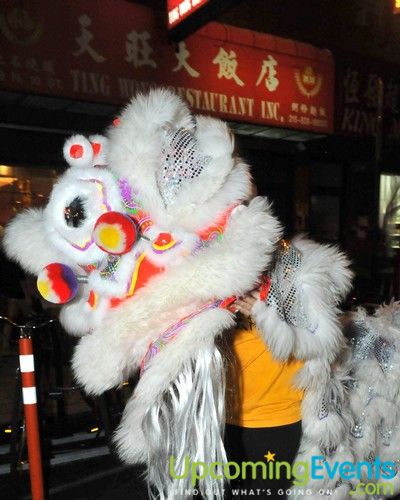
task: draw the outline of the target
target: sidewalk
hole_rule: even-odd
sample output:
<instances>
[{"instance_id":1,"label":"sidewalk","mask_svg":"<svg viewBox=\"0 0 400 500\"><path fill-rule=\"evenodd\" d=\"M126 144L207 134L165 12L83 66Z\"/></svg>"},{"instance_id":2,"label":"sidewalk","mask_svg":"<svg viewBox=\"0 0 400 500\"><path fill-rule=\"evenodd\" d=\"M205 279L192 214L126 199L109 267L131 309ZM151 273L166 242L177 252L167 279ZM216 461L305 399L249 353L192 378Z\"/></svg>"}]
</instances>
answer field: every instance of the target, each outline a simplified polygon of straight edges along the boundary
<instances>
[{"instance_id":1,"label":"sidewalk","mask_svg":"<svg viewBox=\"0 0 400 500\"><path fill-rule=\"evenodd\" d=\"M148 496L146 486L141 478L144 471L138 468L123 467L117 459L109 454L104 456L76 462L73 462L50 468L46 473L48 498L52 500L148 500ZM29 475L25 470L17 480L12 480L10 475L2 477L0 483L0 499L5 500L28 500L30 496Z\"/></svg>"}]
</instances>

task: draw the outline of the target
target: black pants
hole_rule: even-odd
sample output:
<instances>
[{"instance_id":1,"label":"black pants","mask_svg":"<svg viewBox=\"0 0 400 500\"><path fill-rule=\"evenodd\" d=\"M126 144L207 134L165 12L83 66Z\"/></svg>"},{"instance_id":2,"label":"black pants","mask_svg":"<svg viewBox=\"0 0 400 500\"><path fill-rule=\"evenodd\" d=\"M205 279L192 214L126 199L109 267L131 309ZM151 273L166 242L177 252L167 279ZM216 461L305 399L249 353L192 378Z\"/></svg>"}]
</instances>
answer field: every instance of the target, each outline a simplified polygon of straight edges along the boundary
<instances>
[{"instance_id":1,"label":"black pants","mask_svg":"<svg viewBox=\"0 0 400 500\"><path fill-rule=\"evenodd\" d=\"M225 435L225 447L227 452L228 460L241 464L241 462L264 462L268 465L268 459L264 456L269 452L274 455L274 461L293 463L298 450L301 436L301 422L288 425L268 428L244 428L226 424ZM283 467L280 479L263 479L261 474L257 473L255 478L250 477L234 479L230 481L229 491L225 498L235 500L250 498L254 500L257 497L281 500L286 498L284 491L290 487L291 480L287 478ZM273 461L270 454L270 461Z\"/></svg>"}]
</instances>

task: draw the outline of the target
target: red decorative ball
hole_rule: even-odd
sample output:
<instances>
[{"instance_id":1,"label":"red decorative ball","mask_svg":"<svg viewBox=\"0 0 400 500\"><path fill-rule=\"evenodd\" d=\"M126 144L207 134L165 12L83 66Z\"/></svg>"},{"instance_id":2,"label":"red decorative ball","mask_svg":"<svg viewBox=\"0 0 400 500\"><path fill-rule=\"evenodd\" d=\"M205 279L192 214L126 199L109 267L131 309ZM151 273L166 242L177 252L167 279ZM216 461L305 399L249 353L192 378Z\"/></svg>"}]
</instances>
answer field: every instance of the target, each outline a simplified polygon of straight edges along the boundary
<instances>
[{"instance_id":1,"label":"red decorative ball","mask_svg":"<svg viewBox=\"0 0 400 500\"><path fill-rule=\"evenodd\" d=\"M108 212L99 217L94 227L93 236L95 243L104 251L111 254L116 255L124 254L130 251L137 240L137 230L134 221L127 215L116 212Z\"/></svg>"}]
</instances>

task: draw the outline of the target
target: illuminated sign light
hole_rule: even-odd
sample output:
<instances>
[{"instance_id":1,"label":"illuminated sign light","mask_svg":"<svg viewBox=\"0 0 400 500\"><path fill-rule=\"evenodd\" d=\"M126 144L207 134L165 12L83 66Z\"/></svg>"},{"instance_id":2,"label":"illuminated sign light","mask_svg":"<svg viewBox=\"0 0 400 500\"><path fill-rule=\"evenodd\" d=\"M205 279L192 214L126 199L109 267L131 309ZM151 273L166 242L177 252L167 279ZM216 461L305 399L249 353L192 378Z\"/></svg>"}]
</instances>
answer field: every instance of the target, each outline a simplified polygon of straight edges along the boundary
<instances>
[{"instance_id":1,"label":"illuminated sign light","mask_svg":"<svg viewBox=\"0 0 400 500\"><path fill-rule=\"evenodd\" d=\"M393 13L396 14L400 14L400 0L394 0L393 7Z\"/></svg>"},{"instance_id":2,"label":"illuminated sign light","mask_svg":"<svg viewBox=\"0 0 400 500\"><path fill-rule=\"evenodd\" d=\"M167 0L168 18L168 27L172 28L190 15L203 5L209 2L209 0Z\"/></svg>"},{"instance_id":3,"label":"illuminated sign light","mask_svg":"<svg viewBox=\"0 0 400 500\"><path fill-rule=\"evenodd\" d=\"M222 13L235 5L240 0L168 0L165 2L166 8L166 23L169 35L169 39L175 42L179 42L185 39L210 22L219 18Z\"/></svg>"}]
</instances>

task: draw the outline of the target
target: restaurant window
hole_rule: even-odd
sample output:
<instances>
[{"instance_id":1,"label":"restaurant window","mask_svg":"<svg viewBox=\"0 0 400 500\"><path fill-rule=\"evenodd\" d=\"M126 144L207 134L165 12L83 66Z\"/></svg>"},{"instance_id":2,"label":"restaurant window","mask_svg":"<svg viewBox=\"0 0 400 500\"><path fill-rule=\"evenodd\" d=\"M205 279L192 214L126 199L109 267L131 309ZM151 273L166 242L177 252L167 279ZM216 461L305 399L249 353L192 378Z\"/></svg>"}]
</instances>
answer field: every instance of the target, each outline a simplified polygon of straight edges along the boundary
<instances>
[{"instance_id":1,"label":"restaurant window","mask_svg":"<svg viewBox=\"0 0 400 500\"><path fill-rule=\"evenodd\" d=\"M379 219L379 225L385 237L387 248L396 249L400 249L400 176L394 175L382 174L380 178L380 196Z\"/></svg>"},{"instance_id":2,"label":"restaurant window","mask_svg":"<svg viewBox=\"0 0 400 500\"><path fill-rule=\"evenodd\" d=\"M16 213L25 208L42 206L46 204L56 178L56 174L55 170L44 168L31 168L6 165L0 165L0 226L5 226Z\"/></svg>"}]
</instances>

